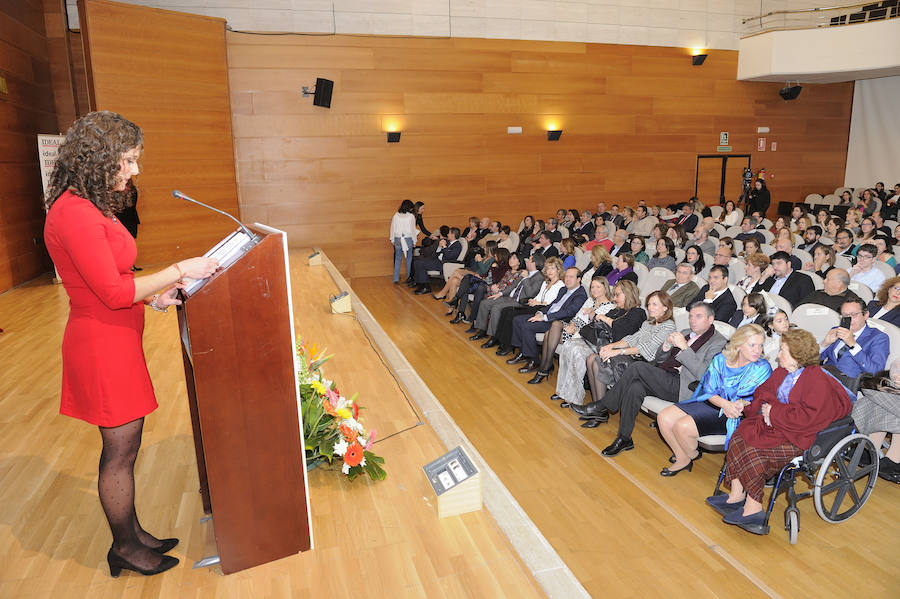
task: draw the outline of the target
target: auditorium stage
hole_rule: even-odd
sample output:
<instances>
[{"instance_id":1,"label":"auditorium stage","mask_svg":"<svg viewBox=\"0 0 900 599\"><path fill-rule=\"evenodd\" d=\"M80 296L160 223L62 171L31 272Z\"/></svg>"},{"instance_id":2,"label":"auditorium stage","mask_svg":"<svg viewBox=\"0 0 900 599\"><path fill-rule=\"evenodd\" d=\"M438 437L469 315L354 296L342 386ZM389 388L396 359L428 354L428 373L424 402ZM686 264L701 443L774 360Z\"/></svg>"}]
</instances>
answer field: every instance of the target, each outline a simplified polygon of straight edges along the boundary
<instances>
[{"instance_id":1,"label":"auditorium stage","mask_svg":"<svg viewBox=\"0 0 900 599\"><path fill-rule=\"evenodd\" d=\"M370 345L378 331L365 331L353 316L331 314L327 298L339 290L326 267L306 265L307 251L291 251L296 332L335 355L323 369L347 394L359 393L363 422L379 436L374 451L384 457L388 478L376 483L362 476L351 483L338 471L318 467L309 474L315 550L224 577L218 567L192 570L191 562L215 553L211 524L203 522L175 312L160 314L146 310L145 350L160 406L147 420L136 474L138 509L144 527L160 536L179 536L183 542L171 553L183 560L173 571L147 578L127 571L118 579L110 578L105 558L111 539L96 493L96 469L100 446L99 433L88 424L58 415L60 345L68 311L65 291L45 277L0 295L0 364L0 553L6 556L0 576L0 598L86 597L91 599L140 597L194 599L328 597L544 597L539 580L558 577L559 567L532 576L488 510L438 520L433 495L420 467L447 451L434 429L422 416L422 410L405 397L421 390L400 386L416 374L398 367L397 381L380 357L391 355Z\"/></svg>"}]
</instances>

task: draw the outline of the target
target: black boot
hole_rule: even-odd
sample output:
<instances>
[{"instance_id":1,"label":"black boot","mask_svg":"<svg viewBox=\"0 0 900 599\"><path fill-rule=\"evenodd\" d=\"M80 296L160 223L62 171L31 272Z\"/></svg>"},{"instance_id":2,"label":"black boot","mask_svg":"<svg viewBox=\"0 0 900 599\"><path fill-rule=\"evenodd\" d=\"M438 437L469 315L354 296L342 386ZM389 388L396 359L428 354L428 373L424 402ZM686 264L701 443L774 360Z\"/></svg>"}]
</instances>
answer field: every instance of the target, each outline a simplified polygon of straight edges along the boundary
<instances>
[{"instance_id":1,"label":"black boot","mask_svg":"<svg viewBox=\"0 0 900 599\"><path fill-rule=\"evenodd\" d=\"M512 365L528 362L526 361L530 360L519 351L513 358L507 359L506 363Z\"/></svg>"},{"instance_id":2,"label":"black boot","mask_svg":"<svg viewBox=\"0 0 900 599\"><path fill-rule=\"evenodd\" d=\"M536 371L538 366L535 360L529 358L527 362L523 367L518 370L518 372L523 374L532 372Z\"/></svg>"},{"instance_id":3,"label":"black boot","mask_svg":"<svg viewBox=\"0 0 900 599\"><path fill-rule=\"evenodd\" d=\"M540 384L549 376L540 372L537 372L532 379L528 380L528 384Z\"/></svg>"}]
</instances>

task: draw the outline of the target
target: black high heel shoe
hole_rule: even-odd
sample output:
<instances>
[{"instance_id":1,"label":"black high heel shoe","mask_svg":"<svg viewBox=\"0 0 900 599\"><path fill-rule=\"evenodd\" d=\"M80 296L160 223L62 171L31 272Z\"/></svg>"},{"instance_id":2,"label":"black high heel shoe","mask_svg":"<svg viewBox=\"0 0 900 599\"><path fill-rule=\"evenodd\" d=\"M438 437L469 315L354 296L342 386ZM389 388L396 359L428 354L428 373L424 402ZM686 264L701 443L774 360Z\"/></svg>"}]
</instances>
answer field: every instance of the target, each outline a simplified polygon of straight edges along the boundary
<instances>
[{"instance_id":1,"label":"black high heel shoe","mask_svg":"<svg viewBox=\"0 0 900 599\"><path fill-rule=\"evenodd\" d=\"M696 456L690 460L695 461L701 459L703 454L703 450L698 447L697 449L698 451L697 456ZM674 464L676 460L676 458L674 454L669 457L669 462Z\"/></svg>"},{"instance_id":2,"label":"black high heel shoe","mask_svg":"<svg viewBox=\"0 0 900 599\"><path fill-rule=\"evenodd\" d=\"M661 472L660 471L660 476L667 477L671 477L675 476L684 471L688 472L692 471L693 464L693 460L691 460L688 465L679 469L675 470L671 470L667 467L663 468Z\"/></svg>"},{"instance_id":3,"label":"black high heel shoe","mask_svg":"<svg viewBox=\"0 0 900 599\"><path fill-rule=\"evenodd\" d=\"M178 564L179 560L175 557L163 555L160 564L155 568L147 570L142 569L121 557L110 548L107 557L110 573L113 578L118 578L123 569L134 571L146 576L149 576L161 573L172 568Z\"/></svg>"},{"instance_id":4,"label":"black high heel shoe","mask_svg":"<svg viewBox=\"0 0 900 599\"><path fill-rule=\"evenodd\" d=\"M163 554L167 553L173 549L177 546L179 542L179 538L170 538L166 539L160 539L161 545L155 548L150 548L154 551L158 553Z\"/></svg>"}]
</instances>

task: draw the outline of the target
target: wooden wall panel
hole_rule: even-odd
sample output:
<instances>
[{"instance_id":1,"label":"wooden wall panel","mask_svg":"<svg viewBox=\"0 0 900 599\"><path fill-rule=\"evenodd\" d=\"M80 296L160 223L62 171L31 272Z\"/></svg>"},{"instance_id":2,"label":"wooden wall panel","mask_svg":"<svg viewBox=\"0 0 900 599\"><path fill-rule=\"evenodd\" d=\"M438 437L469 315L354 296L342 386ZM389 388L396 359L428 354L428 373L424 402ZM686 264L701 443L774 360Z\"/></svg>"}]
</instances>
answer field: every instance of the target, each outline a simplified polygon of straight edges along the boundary
<instances>
[{"instance_id":1,"label":"wooden wall panel","mask_svg":"<svg viewBox=\"0 0 900 599\"><path fill-rule=\"evenodd\" d=\"M98 0L87 0L84 4L82 25L94 96L94 109L117 111L144 129L145 141L142 173L137 180L141 192L138 208L141 220L138 238L138 263L147 265L164 263L202 253L234 227L226 218L170 196L173 188L238 217L238 210L224 30L224 20Z\"/></svg>"},{"instance_id":2,"label":"wooden wall panel","mask_svg":"<svg viewBox=\"0 0 900 599\"><path fill-rule=\"evenodd\" d=\"M22 0L0 3L0 74L7 82L8 94L0 93L0 292L37 276L49 268L49 261L43 249L42 237L43 215L42 191L35 136L39 133L55 133L57 128L42 0Z\"/></svg>"},{"instance_id":3,"label":"wooden wall panel","mask_svg":"<svg viewBox=\"0 0 900 599\"><path fill-rule=\"evenodd\" d=\"M843 182L853 83L806 87L797 102L785 102L778 97L779 84L736 82L737 52L711 51L704 66L692 67L687 49L599 44L494 40L327 36L263 36L226 34L242 215L290 230L292 245L321 244L346 276L389 274L393 255L387 239L390 218L403 198L426 201L426 225L463 224L469 215L489 215L517 226L524 213L547 217L560 207L593 208L598 200L634 205L641 197L660 204L685 200L693 193L697 154L716 153L719 131L729 131L734 153L752 153L754 168L767 168L774 200L798 200L811 192L831 191ZM332 110L315 107L297 93L303 85L313 85L316 75L334 80ZM778 152L756 152L757 126L770 126L767 141L778 141ZM403 131L400 144L386 144L385 129L393 123ZM559 142L547 142L545 130L552 122L565 131ZM507 136L508 125L524 126L524 136Z\"/></svg>"}]
</instances>

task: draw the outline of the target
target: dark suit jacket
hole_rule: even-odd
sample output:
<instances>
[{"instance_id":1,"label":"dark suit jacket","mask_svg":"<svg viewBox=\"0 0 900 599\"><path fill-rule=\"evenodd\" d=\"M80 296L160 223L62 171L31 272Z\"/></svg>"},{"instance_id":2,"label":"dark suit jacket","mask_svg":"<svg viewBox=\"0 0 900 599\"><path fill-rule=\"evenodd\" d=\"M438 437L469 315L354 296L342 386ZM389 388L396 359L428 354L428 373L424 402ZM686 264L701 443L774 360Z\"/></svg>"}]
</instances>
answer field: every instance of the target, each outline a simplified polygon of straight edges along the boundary
<instances>
[{"instance_id":1,"label":"dark suit jacket","mask_svg":"<svg viewBox=\"0 0 900 599\"><path fill-rule=\"evenodd\" d=\"M536 255L541 254L546 258L555 257L559 257L559 252L552 244L545 249L539 248L534 251L532 255Z\"/></svg>"},{"instance_id":2,"label":"dark suit jacket","mask_svg":"<svg viewBox=\"0 0 900 599\"><path fill-rule=\"evenodd\" d=\"M852 291L848 289L841 294L832 296L826 293L824 289L814 291L799 302L798 306L806 304L816 304L825 306L839 313L841 306L845 302L857 298L857 295Z\"/></svg>"},{"instance_id":3,"label":"dark suit jacket","mask_svg":"<svg viewBox=\"0 0 900 599\"><path fill-rule=\"evenodd\" d=\"M728 322L730 326L737 328L744 318L743 310L739 307ZM753 320L752 324L757 324L761 325L766 319L765 315L761 314Z\"/></svg>"},{"instance_id":4,"label":"dark suit jacket","mask_svg":"<svg viewBox=\"0 0 900 599\"><path fill-rule=\"evenodd\" d=\"M518 298L519 303L526 304L528 300L536 297L539 292L544 279L539 272L518 283L507 288L501 295L515 298L515 293L521 284L521 291Z\"/></svg>"},{"instance_id":5,"label":"dark suit jacket","mask_svg":"<svg viewBox=\"0 0 900 599\"><path fill-rule=\"evenodd\" d=\"M546 315L548 323L557 320L568 320L575 316L587 299L587 293L583 286L579 285L565 302L559 310L549 314L549 309L556 301L564 296L569 291L565 287L561 288L556 297L548 306L542 307L540 311Z\"/></svg>"},{"instance_id":6,"label":"dark suit jacket","mask_svg":"<svg viewBox=\"0 0 900 599\"><path fill-rule=\"evenodd\" d=\"M699 222L699 219L696 214L692 214L686 217L684 216L681 217L674 223L683 225L685 232L690 233L694 232L695 229Z\"/></svg>"},{"instance_id":7,"label":"dark suit jacket","mask_svg":"<svg viewBox=\"0 0 900 599\"><path fill-rule=\"evenodd\" d=\"M815 287L811 279L806 275L794 269L785 282L778 295L786 299L794 309L802 300L815 291ZM753 291L763 290L767 292L771 289L775 282L774 275L764 281L757 284Z\"/></svg>"},{"instance_id":8,"label":"dark suit jacket","mask_svg":"<svg viewBox=\"0 0 900 599\"><path fill-rule=\"evenodd\" d=\"M694 392L689 385L701 379L708 367L710 362L715 355L721 352L727 342L725 338L713 328L713 333L705 342L698 346L690 345L684 350L678 351L674 358L682 366L680 372L680 389L678 401L684 401L690 398ZM676 348L664 352L661 345L655 360L656 365L662 366ZM680 332L688 340L692 332L689 328ZM699 336L694 341L694 345L700 340Z\"/></svg>"},{"instance_id":9,"label":"dark suit jacket","mask_svg":"<svg viewBox=\"0 0 900 599\"><path fill-rule=\"evenodd\" d=\"M440 250L437 253L438 258L443 262L454 262L459 258L462 246L460 242L457 240L447 245L447 247Z\"/></svg>"},{"instance_id":10,"label":"dark suit jacket","mask_svg":"<svg viewBox=\"0 0 900 599\"><path fill-rule=\"evenodd\" d=\"M737 308L736 302L730 289L725 289L711 304L715 314L715 320L728 323ZM690 302L703 301L707 292L709 291L709 286L707 283Z\"/></svg>"},{"instance_id":11,"label":"dark suit jacket","mask_svg":"<svg viewBox=\"0 0 900 599\"><path fill-rule=\"evenodd\" d=\"M683 286L679 287L674 293L669 293L669 290L675 283L675 279L669 279L660 290L668 292L673 303L677 307L687 307L698 292L699 288L695 282L691 281Z\"/></svg>"},{"instance_id":12,"label":"dark suit jacket","mask_svg":"<svg viewBox=\"0 0 900 599\"><path fill-rule=\"evenodd\" d=\"M878 318L878 320L882 320L900 327L900 306L898 306ZM871 319L883 306L875 299L868 304L869 315Z\"/></svg>"},{"instance_id":13,"label":"dark suit jacket","mask_svg":"<svg viewBox=\"0 0 900 599\"><path fill-rule=\"evenodd\" d=\"M862 349L854 356L849 351L845 352L839 360L835 359L834 349L842 340L837 340L821 352L820 357L823 365L834 365L843 373L850 378L854 378L863 372L875 374L884 369L890 352L888 335L869 325L860 336L856 338L856 344Z\"/></svg>"},{"instance_id":14,"label":"dark suit jacket","mask_svg":"<svg viewBox=\"0 0 900 599\"><path fill-rule=\"evenodd\" d=\"M574 237L577 242L586 241L591 241L594 237L595 227L592 222L588 222L579 228L577 225L571 229L571 236Z\"/></svg>"}]
</instances>

